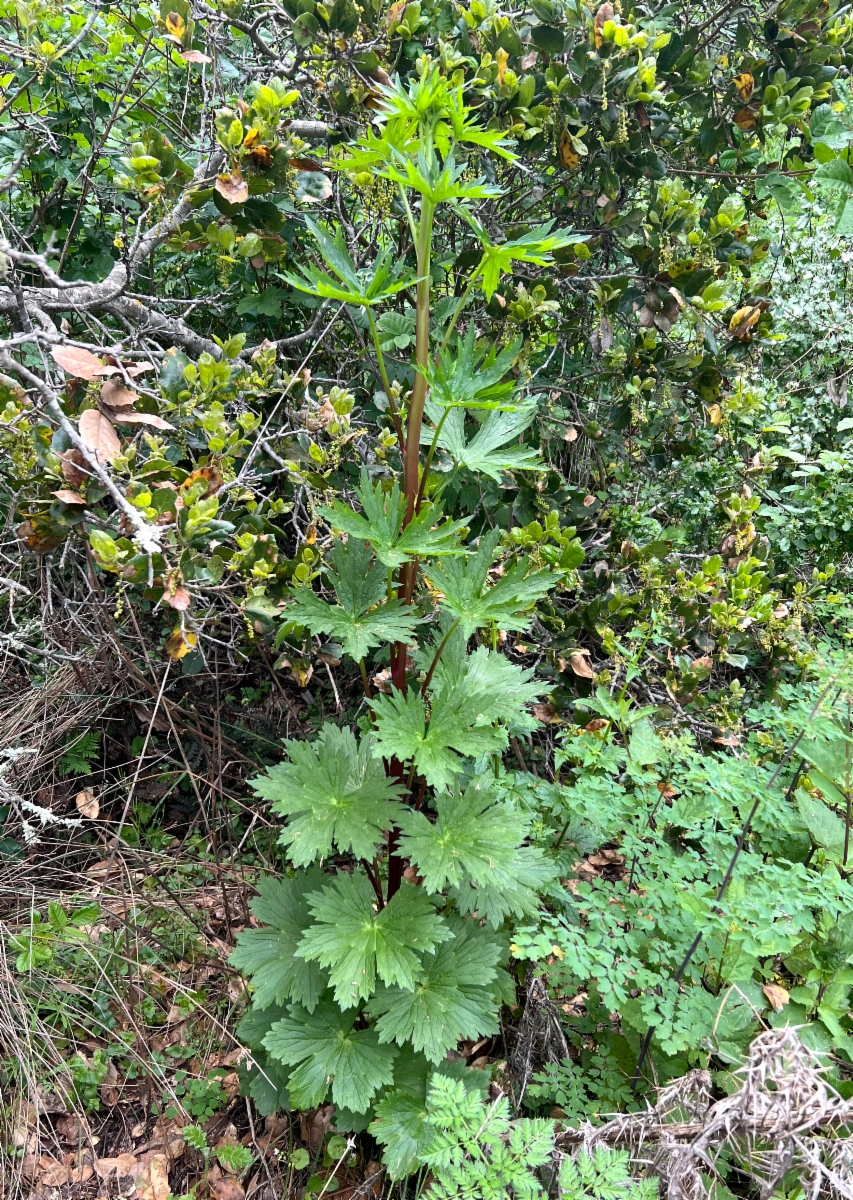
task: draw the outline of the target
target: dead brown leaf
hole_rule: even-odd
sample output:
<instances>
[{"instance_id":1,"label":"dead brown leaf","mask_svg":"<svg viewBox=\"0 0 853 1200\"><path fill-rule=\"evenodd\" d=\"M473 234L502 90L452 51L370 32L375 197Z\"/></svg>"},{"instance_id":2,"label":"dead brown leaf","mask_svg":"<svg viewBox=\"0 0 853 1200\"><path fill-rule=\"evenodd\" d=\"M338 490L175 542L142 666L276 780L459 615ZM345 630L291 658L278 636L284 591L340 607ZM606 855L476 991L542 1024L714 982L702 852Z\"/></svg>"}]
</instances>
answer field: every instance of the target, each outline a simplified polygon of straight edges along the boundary
<instances>
[{"instance_id":1,"label":"dead brown leaf","mask_svg":"<svg viewBox=\"0 0 853 1200\"><path fill-rule=\"evenodd\" d=\"M171 1191L168 1178L169 1161L165 1154L154 1152L148 1152L137 1159L135 1175L138 1200L166 1200Z\"/></svg>"},{"instance_id":2,"label":"dead brown leaf","mask_svg":"<svg viewBox=\"0 0 853 1200\"><path fill-rule=\"evenodd\" d=\"M125 386L120 378L111 378L103 383L100 390L100 398L102 402L112 408L131 408L139 398L138 394Z\"/></svg>"},{"instance_id":3,"label":"dead brown leaf","mask_svg":"<svg viewBox=\"0 0 853 1200\"><path fill-rule=\"evenodd\" d=\"M64 345L59 345L51 347L51 356L54 360L66 373L75 377L90 381L95 378L97 373L102 369L103 365L99 359L89 351L83 348Z\"/></svg>"},{"instance_id":4,"label":"dead brown leaf","mask_svg":"<svg viewBox=\"0 0 853 1200\"><path fill-rule=\"evenodd\" d=\"M163 430L175 430L173 425L157 415L139 412L117 412L111 417L115 423L125 425L144 425Z\"/></svg>"},{"instance_id":5,"label":"dead brown leaf","mask_svg":"<svg viewBox=\"0 0 853 1200\"><path fill-rule=\"evenodd\" d=\"M97 819L99 814L99 803L95 795L91 790L85 789L78 793L75 800L76 807L81 816L91 820Z\"/></svg>"},{"instance_id":6,"label":"dead brown leaf","mask_svg":"<svg viewBox=\"0 0 853 1200\"><path fill-rule=\"evenodd\" d=\"M783 986L772 984L763 986L762 991L775 1012L780 1012L790 1000L790 996L787 990Z\"/></svg>"},{"instance_id":7,"label":"dead brown leaf","mask_svg":"<svg viewBox=\"0 0 853 1200\"><path fill-rule=\"evenodd\" d=\"M96 1160L96 1169L98 1174L107 1179L114 1174L117 1179L133 1177L136 1167L136 1159L134 1155L129 1153L123 1153L115 1157L104 1157Z\"/></svg>"},{"instance_id":8,"label":"dead brown leaf","mask_svg":"<svg viewBox=\"0 0 853 1200\"><path fill-rule=\"evenodd\" d=\"M90 476L91 472L82 453L76 447L58 454L60 461L60 469L65 480L74 488L78 488L84 484Z\"/></svg>"},{"instance_id":9,"label":"dead brown leaf","mask_svg":"<svg viewBox=\"0 0 853 1200\"><path fill-rule=\"evenodd\" d=\"M235 167L234 171L230 175L222 174L217 177L215 184L215 190L229 203L237 205L245 203L248 198L248 185L242 178L239 168Z\"/></svg>"},{"instance_id":10,"label":"dead brown leaf","mask_svg":"<svg viewBox=\"0 0 853 1200\"><path fill-rule=\"evenodd\" d=\"M72 505L85 505L87 500L78 492L68 489L60 489L51 493L62 503Z\"/></svg>"},{"instance_id":11,"label":"dead brown leaf","mask_svg":"<svg viewBox=\"0 0 853 1200\"><path fill-rule=\"evenodd\" d=\"M561 724L561 719L555 708L549 702L542 702L531 705L531 713L535 719L544 724Z\"/></svg>"},{"instance_id":12,"label":"dead brown leaf","mask_svg":"<svg viewBox=\"0 0 853 1200\"><path fill-rule=\"evenodd\" d=\"M589 653L587 650L577 650L568 657L568 665L576 676L590 680L594 680L594 672L592 667L587 660Z\"/></svg>"},{"instance_id":13,"label":"dead brown leaf","mask_svg":"<svg viewBox=\"0 0 853 1200\"><path fill-rule=\"evenodd\" d=\"M615 15L613 6L609 3L605 3L600 6L595 15L594 22L594 40L596 49L600 49L603 44L603 37L602 32L604 24L608 21L612 21Z\"/></svg>"},{"instance_id":14,"label":"dead brown leaf","mask_svg":"<svg viewBox=\"0 0 853 1200\"><path fill-rule=\"evenodd\" d=\"M241 1183L234 1176L225 1175L219 1166L214 1166L210 1171L208 1177L208 1184L211 1196L218 1200L245 1200L245 1191Z\"/></svg>"},{"instance_id":15,"label":"dead brown leaf","mask_svg":"<svg viewBox=\"0 0 853 1200\"><path fill-rule=\"evenodd\" d=\"M322 1144L325 1136L331 1125L335 1110L334 1105L322 1106L312 1113L300 1113L300 1128L302 1140L307 1144L312 1152L316 1152Z\"/></svg>"},{"instance_id":16,"label":"dead brown leaf","mask_svg":"<svg viewBox=\"0 0 853 1200\"><path fill-rule=\"evenodd\" d=\"M195 49L178 51L180 57L187 63L200 64L206 64L212 61L210 57Z\"/></svg>"},{"instance_id":17,"label":"dead brown leaf","mask_svg":"<svg viewBox=\"0 0 853 1200\"><path fill-rule=\"evenodd\" d=\"M178 611L184 611L189 608L191 601L191 597L189 592L184 586L179 586L174 589L167 588L164 592L161 598L163 602Z\"/></svg>"},{"instance_id":18,"label":"dead brown leaf","mask_svg":"<svg viewBox=\"0 0 853 1200\"><path fill-rule=\"evenodd\" d=\"M111 462L119 455L121 448L120 441L110 420L97 409L89 409L80 414L78 425L81 439L99 462Z\"/></svg>"},{"instance_id":19,"label":"dead brown leaf","mask_svg":"<svg viewBox=\"0 0 853 1200\"><path fill-rule=\"evenodd\" d=\"M564 434L564 441L571 443L575 441L578 436L577 430L575 427L569 426Z\"/></svg>"}]
</instances>

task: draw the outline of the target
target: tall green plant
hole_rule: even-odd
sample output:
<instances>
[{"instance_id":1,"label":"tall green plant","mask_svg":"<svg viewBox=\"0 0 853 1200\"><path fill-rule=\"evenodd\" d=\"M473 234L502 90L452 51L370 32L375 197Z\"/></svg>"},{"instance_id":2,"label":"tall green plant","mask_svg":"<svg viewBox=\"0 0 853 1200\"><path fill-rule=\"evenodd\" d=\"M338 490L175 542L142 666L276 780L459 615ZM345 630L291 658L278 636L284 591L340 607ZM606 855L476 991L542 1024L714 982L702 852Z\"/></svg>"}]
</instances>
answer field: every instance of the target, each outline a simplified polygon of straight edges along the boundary
<instances>
[{"instance_id":1,"label":"tall green plant","mask_svg":"<svg viewBox=\"0 0 853 1200\"><path fill-rule=\"evenodd\" d=\"M501 532L487 530L470 544L466 519L445 519L432 459L448 427L464 438L466 423L480 417L479 433L492 451L519 437L529 405L513 373L521 343L502 348L479 344L473 324L462 337L455 329L476 286L490 295L501 272L517 259L538 264L577 237L543 227L495 246L475 216L474 206L501 194L475 167L495 157L513 158L499 133L474 122L460 88L429 66L406 89L399 84L383 89L383 121L336 164L341 169L392 182L411 235L414 275L403 259L393 266L390 236L370 269L355 265L339 232L308 223L322 266L305 265L289 282L301 290L366 311L397 442L398 470L364 466L356 493L360 512L338 500L320 512L336 535L323 594L307 585L293 592L284 625L333 636L359 667L371 720L361 735L327 724L314 742L288 742L286 759L253 786L286 821L281 841L295 874L262 883L254 911L263 928L242 933L232 961L254 979L255 1001L242 1032L256 1053L255 1098L267 1106L336 1103L338 1126L370 1127L385 1145L390 1168L399 1175L414 1165L423 1138L427 1084L459 1040L497 1033L499 1005L515 993L503 966L507 949L502 930L507 918L535 912L539 894L554 883L554 865L526 842L530 818L491 790L510 736L533 728L528 706L542 689L497 649L499 629L525 629L529 611L583 556L571 539L553 570L535 570L518 554L494 574ZM434 328L430 302L432 237L440 206L452 207L482 240L482 258L467 279L458 281L459 300L445 327ZM411 391L391 385L374 312L409 285L417 287L416 338ZM391 688L376 692L366 663L373 652L390 662ZM536 465L532 451L516 445L502 450L505 471Z\"/></svg>"}]
</instances>

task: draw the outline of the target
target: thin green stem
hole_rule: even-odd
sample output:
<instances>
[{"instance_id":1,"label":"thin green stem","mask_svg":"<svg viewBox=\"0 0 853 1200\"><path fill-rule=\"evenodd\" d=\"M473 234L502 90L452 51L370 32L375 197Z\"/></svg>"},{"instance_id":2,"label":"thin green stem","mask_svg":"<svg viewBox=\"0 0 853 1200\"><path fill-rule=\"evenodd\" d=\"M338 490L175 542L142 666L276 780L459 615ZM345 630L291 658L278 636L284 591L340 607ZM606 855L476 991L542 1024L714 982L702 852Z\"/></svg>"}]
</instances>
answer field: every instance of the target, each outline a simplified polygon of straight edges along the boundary
<instances>
[{"instance_id":1,"label":"thin green stem","mask_svg":"<svg viewBox=\"0 0 853 1200\"><path fill-rule=\"evenodd\" d=\"M444 352L448 344L451 335L463 310L473 288L475 283L482 273L482 263L471 276L452 316L439 349L439 355Z\"/></svg>"},{"instance_id":2,"label":"thin green stem","mask_svg":"<svg viewBox=\"0 0 853 1200\"><path fill-rule=\"evenodd\" d=\"M417 245L418 239L418 231L410 205L403 185L398 183L398 187L403 205L405 210L412 235L413 244Z\"/></svg>"},{"instance_id":3,"label":"thin green stem","mask_svg":"<svg viewBox=\"0 0 853 1200\"><path fill-rule=\"evenodd\" d=\"M377 326L370 307L366 309L376 351L382 383L384 387L396 433L401 454L405 454L405 445L402 424L393 397L383 354L380 343Z\"/></svg>"},{"instance_id":4,"label":"thin green stem","mask_svg":"<svg viewBox=\"0 0 853 1200\"><path fill-rule=\"evenodd\" d=\"M435 433L426 458L419 488L414 511L418 512L424 497L429 474L433 457L438 444L438 440L444 423L451 409L446 408L436 427Z\"/></svg>"},{"instance_id":5,"label":"thin green stem","mask_svg":"<svg viewBox=\"0 0 853 1200\"><path fill-rule=\"evenodd\" d=\"M421 695L424 697L439 662L441 656L450 638L460 623L461 618L458 618L452 625L443 639L438 648L421 687Z\"/></svg>"}]
</instances>

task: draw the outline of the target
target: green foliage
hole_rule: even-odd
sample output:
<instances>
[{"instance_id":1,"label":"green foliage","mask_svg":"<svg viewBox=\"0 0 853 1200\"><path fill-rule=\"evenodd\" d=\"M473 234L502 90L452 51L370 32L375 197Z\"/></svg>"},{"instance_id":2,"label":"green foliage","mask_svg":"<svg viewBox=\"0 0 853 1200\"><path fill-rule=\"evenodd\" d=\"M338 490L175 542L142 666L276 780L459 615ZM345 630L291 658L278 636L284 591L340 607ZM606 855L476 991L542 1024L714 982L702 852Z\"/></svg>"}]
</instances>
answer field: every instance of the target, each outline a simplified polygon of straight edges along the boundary
<instances>
[{"instance_id":1,"label":"green foliage","mask_svg":"<svg viewBox=\"0 0 853 1200\"><path fill-rule=\"evenodd\" d=\"M180 1109L173 1104L166 1105L165 1115L172 1118L179 1116L181 1110L198 1121L206 1121L214 1114L222 1110L227 1102L228 1096L222 1085L222 1080L227 1072L220 1068L203 1077L193 1077L183 1070L176 1071L173 1077L172 1090L180 1105Z\"/></svg>"},{"instance_id":2,"label":"green foliage","mask_svg":"<svg viewBox=\"0 0 853 1200\"><path fill-rule=\"evenodd\" d=\"M100 747L101 735L99 731L89 729L78 735L74 735L69 739L57 764L57 771L60 777L89 775L100 754Z\"/></svg>"},{"instance_id":3,"label":"green foliage","mask_svg":"<svg viewBox=\"0 0 853 1200\"><path fill-rule=\"evenodd\" d=\"M436 1075L430 1084L424 1121L432 1136L418 1154L434 1177L428 1194L446 1200L460 1196L478 1200L507 1200L511 1197L536 1197L546 1194L538 1170L548 1164L553 1152L553 1123L545 1120L510 1120L508 1100L503 1096L488 1105L460 1079ZM562 1159L557 1182L559 1200L650 1200L658 1194L658 1183L652 1179L632 1180L628 1153L598 1146L591 1156L582 1150L576 1159L566 1156Z\"/></svg>"},{"instance_id":4,"label":"green foliage","mask_svg":"<svg viewBox=\"0 0 853 1200\"><path fill-rule=\"evenodd\" d=\"M762 1019L796 1022L844 1063L851 1059L846 727L838 704L824 727L809 717L813 680L829 677L819 639L850 624L844 598L853 525L851 422L841 414L849 353L846 237L852 223L853 17L843 8L804 3L707 14L589 9L577 4L357 6L285 1L248 27L240 2L171 10L1 0L7 23L0 159L6 228L0 268L0 502L34 586L9 585L10 605L87 581L115 643L146 638L146 670L161 652L184 683L219 661L264 662L300 736L251 786L281 822L281 834L231 961L251 982L240 1077L261 1111L334 1102L341 1125L372 1126L397 1177L423 1163L430 1129L441 1129L448 1192L533 1194L546 1135L496 1112L482 1147L472 1133L483 1083L452 1089L445 1058L460 1040L494 1036L526 964L534 963L561 1002L586 997L565 1021L572 1058L533 1084L533 1103L561 1103L573 1119L636 1103L627 1084L648 1028L657 1080L709 1062L726 1080ZM59 908L11 935L20 975L79 952L83 922ZM567 1195L629 1192L623 1164L605 1158L564 1170ZM63 746L59 777L89 773L102 753L94 729ZM51 656L52 627L15 624L14 651L40 667ZM714 898L754 802L760 810L727 895ZM806 730L805 767L769 784L794 736ZM763 988L774 978L790 986L790 1004L770 1014ZM467 1117L454 1144L436 1087ZM678 970L699 931L702 946L682 973Z\"/></svg>"}]
</instances>

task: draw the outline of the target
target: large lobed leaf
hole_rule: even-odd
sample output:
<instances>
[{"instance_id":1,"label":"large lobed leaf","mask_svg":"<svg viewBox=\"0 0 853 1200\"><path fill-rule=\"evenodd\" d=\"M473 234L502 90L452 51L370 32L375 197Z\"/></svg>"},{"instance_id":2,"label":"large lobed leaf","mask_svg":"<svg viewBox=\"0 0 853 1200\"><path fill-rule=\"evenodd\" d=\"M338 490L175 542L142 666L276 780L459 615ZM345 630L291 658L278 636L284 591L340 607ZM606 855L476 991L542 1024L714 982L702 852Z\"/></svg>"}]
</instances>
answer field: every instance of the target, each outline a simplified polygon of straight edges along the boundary
<instances>
[{"instance_id":1,"label":"large lobed leaf","mask_svg":"<svg viewBox=\"0 0 853 1200\"><path fill-rule=\"evenodd\" d=\"M509 914L523 916L538 911L540 893L556 880L556 866L537 848L523 845L530 821L508 802L497 800L487 787L474 780L464 792L439 795L436 799L437 816L432 823L423 811L407 810L398 822L403 832L400 851L417 867L428 892L441 892L449 886L456 888L457 907L462 914L475 913L497 928Z\"/></svg>"},{"instance_id":2,"label":"large lobed leaf","mask_svg":"<svg viewBox=\"0 0 853 1200\"><path fill-rule=\"evenodd\" d=\"M373 755L373 739L368 736L358 743L350 730L326 724L313 743L293 739L285 743L290 760L269 768L267 774L253 781L252 785L257 794L270 801L275 811L290 818L280 839L295 865L305 865L328 855L335 849L343 853L351 851L356 857L371 859L384 836L384 831L392 827L399 809L396 798L400 790Z\"/></svg>"},{"instance_id":3,"label":"large lobed leaf","mask_svg":"<svg viewBox=\"0 0 853 1200\"><path fill-rule=\"evenodd\" d=\"M525 706L541 694L542 686L531 681L533 671L523 671L498 653L481 646L468 658L464 653L464 638L450 640L435 674L430 699L429 719L421 693L411 690L404 696L398 691L376 697L371 702L375 717L376 735L374 753L404 761L413 760L416 770L434 787L445 787L451 784L464 765L463 756L477 757L503 751L508 743L507 727L530 728Z\"/></svg>"},{"instance_id":4,"label":"large lobed leaf","mask_svg":"<svg viewBox=\"0 0 853 1200\"><path fill-rule=\"evenodd\" d=\"M344 1009L355 1006L373 993L377 979L411 990L422 973L421 955L454 936L423 890L405 884L383 908L379 909L373 889L363 873L338 876L330 885L308 898L315 923L306 930L297 953L308 960L316 960L330 969L330 981L335 990L335 1001Z\"/></svg>"},{"instance_id":5,"label":"large lobed leaf","mask_svg":"<svg viewBox=\"0 0 853 1200\"><path fill-rule=\"evenodd\" d=\"M423 504L419 513L403 528L408 503L397 482L389 492L385 492L380 481L375 487L371 483L367 470L362 468L361 485L356 489L364 512L363 517L336 499L332 508L321 509L321 514L335 528L371 544L377 557L386 567L395 569L416 557L428 557L463 553L458 536L466 526L466 520L441 522L442 512L439 506L428 502Z\"/></svg>"},{"instance_id":6,"label":"large lobed leaf","mask_svg":"<svg viewBox=\"0 0 853 1200\"><path fill-rule=\"evenodd\" d=\"M288 618L308 627L311 633L331 635L341 642L344 652L356 661L363 659L369 650L381 644L396 641L411 642L420 619L397 599L387 600L387 571L380 563L370 564L372 556L369 547L363 542L352 539L347 542L338 542L331 555L335 570L328 570L327 575L336 593L338 603L333 606L306 588L297 592L288 609Z\"/></svg>"},{"instance_id":7,"label":"large lobed leaf","mask_svg":"<svg viewBox=\"0 0 853 1200\"><path fill-rule=\"evenodd\" d=\"M513 990L505 974L498 966L504 952L502 942L487 930L469 921L452 918L448 922L454 935L453 940L438 947L435 952L424 956L423 973L412 991L397 987L380 987L366 1006L367 1014L377 1019L375 1027L382 1043L394 1041L401 1045L409 1043L433 1062L438 1062L465 1037L473 1039L499 1032L498 1015L501 999L512 999Z\"/></svg>"},{"instance_id":8,"label":"large lobed leaf","mask_svg":"<svg viewBox=\"0 0 853 1200\"><path fill-rule=\"evenodd\" d=\"M365 1112L377 1090L392 1083L396 1048L381 1045L375 1029L354 1029L357 1013L343 1013L331 999L325 999L312 1014L298 1005L291 1005L288 1016L275 1023L265 1037L263 1045L272 1057L291 1067L288 1086L293 1105L300 1108L311 1108L323 1103L331 1083L333 1103L356 1113Z\"/></svg>"},{"instance_id":9,"label":"large lobed leaf","mask_svg":"<svg viewBox=\"0 0 853 1200\"><path fill-rule=\"evenodd\" d=\"M253 979L255 1011L292 1000L313 1012L326 985L326 973L316 964L294 956L304 931L311 923L311 915L306 899L307 893L315 891L322 884L324 876L318 867L297 874L293 879L263 878L258 883L259 894L251 904L252 912L266 928L242 930L237 936L237 944L230 957L230 964Z\"/></svg>"},{"instance_id":10,"label":"large lobed leaf","mask_svg":"<svg viewBox=\"0 0 853 1200\"><path fill-rule=\"evenodd\" d=\"M495 622L500 629L507 631L524 630L532 618L521 611L530 609L537 600L548 593L554 583L550 572L543 570L528 573L528 563L524 559L511 567L493 585L489 585L488 574L500 536L500 530L483 535L476 553L468 558L444 562L428 567L429 582L443 593L442 608L459 621L459 627L466 640L478 629Z\"/></svg>"}]
</instances>

